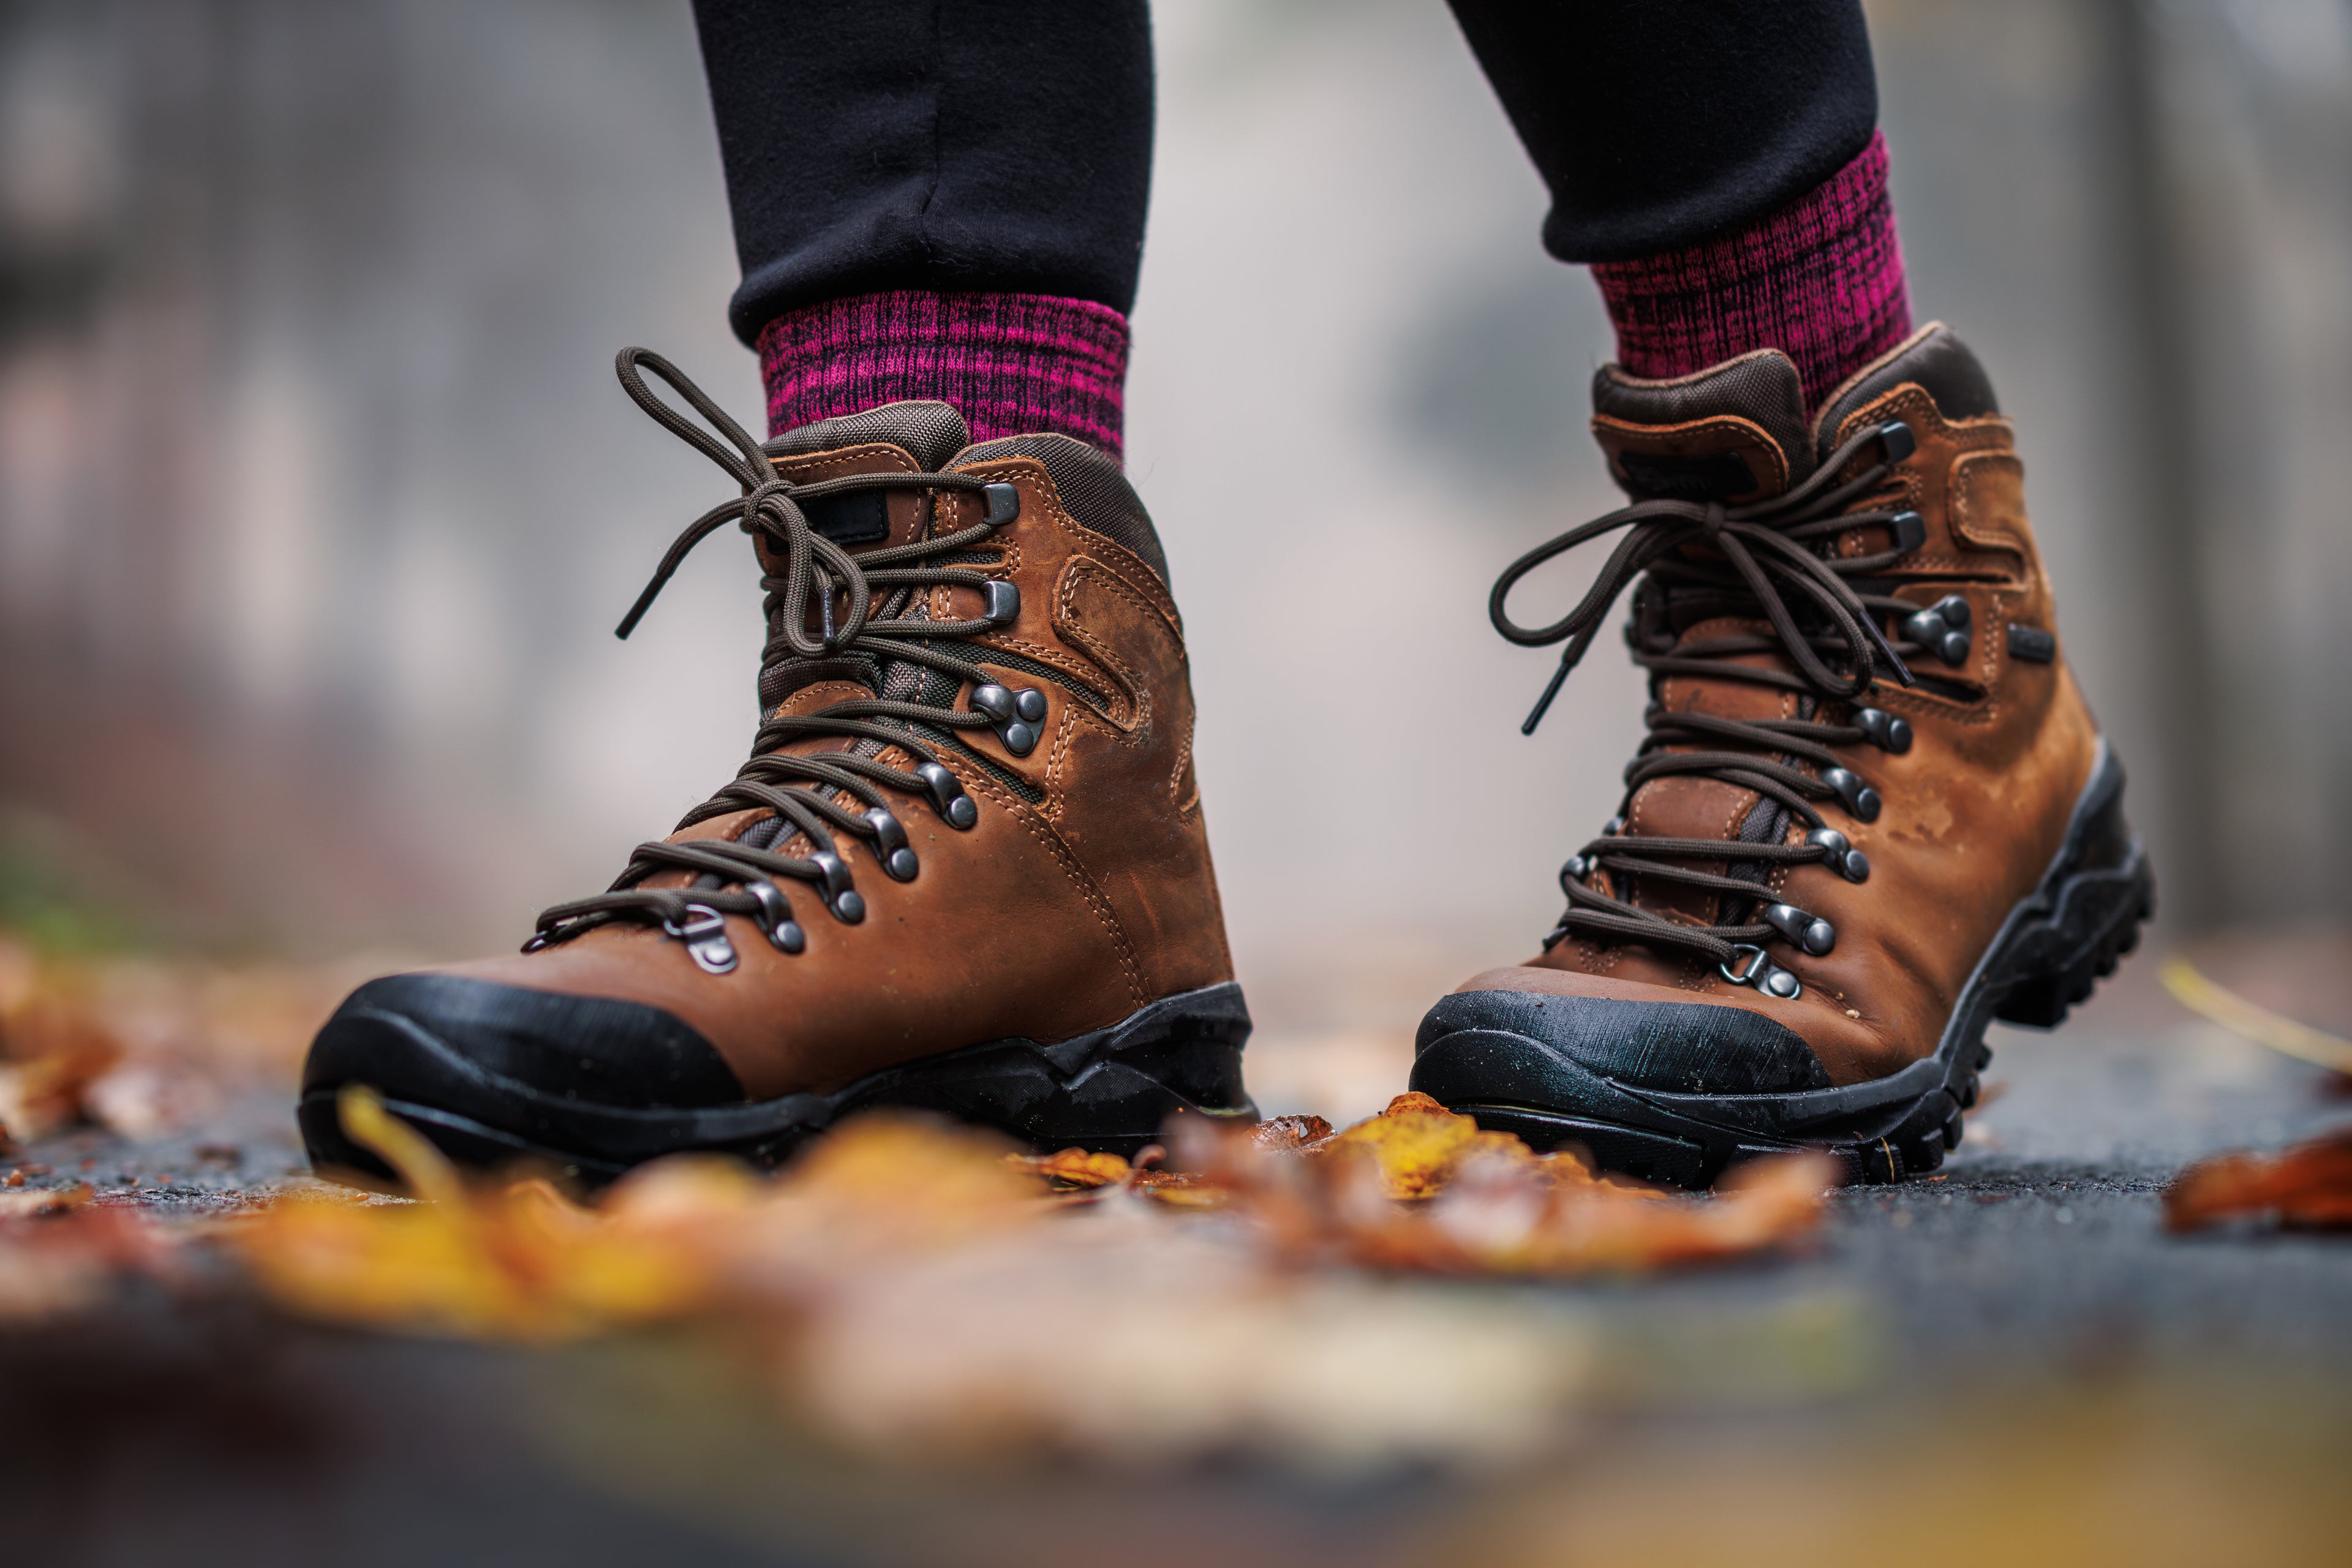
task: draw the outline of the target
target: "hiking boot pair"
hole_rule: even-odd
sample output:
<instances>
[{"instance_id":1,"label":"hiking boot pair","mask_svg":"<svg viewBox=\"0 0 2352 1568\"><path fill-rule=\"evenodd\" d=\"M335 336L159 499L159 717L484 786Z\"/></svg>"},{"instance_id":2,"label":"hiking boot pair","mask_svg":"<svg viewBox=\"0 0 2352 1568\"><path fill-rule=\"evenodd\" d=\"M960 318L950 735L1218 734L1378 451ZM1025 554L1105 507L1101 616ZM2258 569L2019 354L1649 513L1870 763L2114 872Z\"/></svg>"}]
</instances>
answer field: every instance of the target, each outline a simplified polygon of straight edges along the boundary
<instances>
[{"instance_id":1,"label":"hiking boot pair","mask_svg":"<svg viewBox=\"0 0 2352 1568\"><path fill-rule=\"evenodd\" d=\"M1177 1111L1254 1119L1240 1065L1250 1021L1234 977L1200 812L1184 639L1152 525L1112 458L1066 436L1017 436L975 445L947 405L902 402L756 442L657 356L628 351L621 380L646 412L718 462L741 492L700 516L670 549L624 633L692 546L731 523L753 538L770 626L751 760L665 839L640 845L608 891L546 910L521 954L370 982L321 1030L306 1066L300 1119L314 1162L372 1168L338 1124L337 1092L362 1082L454 1156L478 1164L530 1155L601 1180L662 1153L715 1150L772 1164L842 1117L876 1106L913 1107L995 1127L1034 1145L1136 1152ZM1470 980L1423 1020L1411 1086L1543 1148L1579 1143L1608 1167L1700 1186L1738 1159L1807 1144L1839 1152L1853 1179L1887 1181L1939 1163L1975 1094L1989 1020L2053 1025L2131 944L2152 896L2147 861L2120 816L2121 777L2067 672L2021 497L2021 471L1983 371L1948 330L1931 326L1844 384L1809 421L1793 364L1769 350L1673 382L1599 374L1594 429L1633 504L1529 553L1496 585L1496 624L1516 642L1567 644L1555 690L1630 588L1629 639L1653 701L1618 816L1567 863L1567 910L1535 958ZM1553 627L1519 628L1502 602L1518 578L1577 542L1615 535L1614 550L1584 602ZM646 371L686 398L707 429L653 394Z\"/></svg>"}]
</instances>

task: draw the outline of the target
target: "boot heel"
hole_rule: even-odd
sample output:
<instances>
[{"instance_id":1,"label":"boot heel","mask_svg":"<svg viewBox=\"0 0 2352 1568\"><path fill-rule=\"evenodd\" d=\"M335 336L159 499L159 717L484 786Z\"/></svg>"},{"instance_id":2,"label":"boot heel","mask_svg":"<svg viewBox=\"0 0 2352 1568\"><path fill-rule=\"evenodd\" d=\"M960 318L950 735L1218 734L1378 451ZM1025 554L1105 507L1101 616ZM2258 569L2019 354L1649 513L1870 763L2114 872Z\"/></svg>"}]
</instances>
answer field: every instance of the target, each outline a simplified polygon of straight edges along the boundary
<instances>
[{"instance_id":1,"label":"boot heel","mask_svg":"<svg viewBox=\"0 0 2352 1568\"><path fill-rule=\"evenodd\" d=\"M1243 1084L1242 1051L1251 1026L1238 984L1225 984L1160 999L1108 1028L1045 1047L1023 1039L974 1047L874 1075L838 1095L824 1124L872 1109L923 1110L1001 1131L1043 1152L1076 1146L1129 1157L1160 1139L1165 1123L1179 1111L1255 1121L1258 1114ZM761 1145L753 1158L777 1164L817 1128L803 1127Z\"/></svg>"},{"instance_id":2,"label":"boot heel","mask_svg":"<svg viewBox=\"0 0 2352 1568\"><path fill-rule=\"evenodd\" d=\"M2115 784L2075 836L2075 854L2042 889L2045 915L2013 942L1992 1015L2003 1023L2036 1028L2053 1028L2137 947L2141 925L2153 915L2155 890L2152 870L2140 840L2132 834L2122 812L2120 769L2116 770Z\"/></svg>"}]
</instances>

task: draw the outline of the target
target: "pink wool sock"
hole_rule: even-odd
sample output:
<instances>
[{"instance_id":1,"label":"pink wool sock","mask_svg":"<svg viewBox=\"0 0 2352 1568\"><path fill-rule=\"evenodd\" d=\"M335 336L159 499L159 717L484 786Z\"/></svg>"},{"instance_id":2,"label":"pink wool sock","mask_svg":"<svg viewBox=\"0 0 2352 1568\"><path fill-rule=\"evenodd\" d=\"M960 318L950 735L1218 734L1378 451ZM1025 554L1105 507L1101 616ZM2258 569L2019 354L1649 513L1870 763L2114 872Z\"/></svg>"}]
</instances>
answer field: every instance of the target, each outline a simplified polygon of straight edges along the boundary
<instances>
[{"instance_id":1,"label":"pink wool sock","mask_svg":"<svg viewBox=\"0 0 2352 1568\"><path fill-rule=\"evenodd\" d=\"M1597 263L1591 268L1617 331L1619 363L1634 376L1667 379L1698 371L1759 347L1780 348L1797 363L1809 402L1816 407L1847 376L1902 341L1912 330L1904 270L1887 186L1887 158L1883 135L1875 135L1862 153L1816 190L1746 230L1685 249L1622 262Z\"/></svg>"},{"instance_id":2,"label":"pink wool sock","mask_svg":"<svg viewBox=\"0 0 2352 1568\"><path fill-rule=\"evenodd\" d=\"M1129 330L1123 314L1088 300L1031 294L894 290L834 300L785 313L761 331L757 344L767 390L771 433L904 399L937 399L956 407L968 422L974 443L1013 434L1060 432L1119 455Z\"/></svg>"}]
</instances>

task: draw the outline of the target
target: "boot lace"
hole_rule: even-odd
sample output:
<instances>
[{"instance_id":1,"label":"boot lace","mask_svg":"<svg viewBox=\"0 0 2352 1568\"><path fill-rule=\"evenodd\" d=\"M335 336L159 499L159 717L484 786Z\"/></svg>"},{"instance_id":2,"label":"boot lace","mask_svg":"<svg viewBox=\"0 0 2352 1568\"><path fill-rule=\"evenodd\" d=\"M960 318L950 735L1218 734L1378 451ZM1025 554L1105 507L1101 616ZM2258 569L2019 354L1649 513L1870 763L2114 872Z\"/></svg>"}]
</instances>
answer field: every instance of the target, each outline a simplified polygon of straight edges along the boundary
<instances>
[{"instance_id":1,"label":"boot lace","mask_svg":"<svg viewBox=\"0 0 2352 1568\"><path fill-rule=\"evenodd\" d=\"M729 521L768 542L784 571L761 576L771 635L762 658L764 720L735 779L683 816L673 832L749 808L764 812L735 837L641 843L607 891L543 910L524 952L539 951L615 921L652 924L681 942L705 971L722 973L737 966L724 917L745 916L782 952L802 952L807 941L782 885L804 883L836 921L856 925L866 912L843 845L862 847L893 880L913 880L920 867L884 789L917 796L958 831L976 826L979 808L940 756L947 746L988 767L957 741L959 733L991 728L1015 755L1034 747L1045 708L1041 692L1009 690L953 648L1018 616L1018 588L973 566L1003 563L1002 552L973 552L1020 510L1014 487L951 472L875 473L797 484L781 478L760 445L684 374L650 351L624 349L615 364L624 390L652 417L709 458L739 483L742 493L707 510L677 535L615 634L625 639L693 547ZM983 499L983 521L951 533L853 555L812 524L806 507L825 498L860 491L974 492ZM826 679L856 679L874 693L800 715L783 715L764 694ZM984 615L972 620L930 620L924 590L949 584L982 592ZM648 371L678 394L726 442L688 420L645 384ZM776 748L816 737L848 741L847 748L796 756ZM647 878L682 871L695 874L685 886L645 888ZM891 747L917 759L911 773L878 760ZM967 685L971 705L955 706Z\"/></svg>"},{"instance_id":2,"label":"boot lace","mask_svg":"<svg viewBox=\"0 0 2352 1568\"><path fill-rule=\"evenodd\" d=\"M1645 499L1574 529L1526 553L1503 573L1490 595L1490 618L1507 640L1529 647L1566 642L1559 667L1523 727L1531 734L1626 586L1643 573L1625 634L1635 662L1652 673L1646 738L1624 774L1627 798L1651 779L1696 775L1752 791L1775 808L1751 812L1734 840L1627 836L1622 814L1567 861L1560 877L1569 905L1544 950L1571 936L1688 952L1714 962L1726 979L1788 1000L1802 994L1795 974L1771 962L1764 944L1780 941L1818 957L1830 952L1837 935L1829 922L1771 898L1766 888L1776 868L1824 863L1852 882L1868 878L1868 861L1813 804L1832 802L1864 823L1880 815L1880 794L1832 750L1867 742L1898 754L1912 743L1909 722L1859 701L1883 674L1907 689L1917 681L1904 654L1958 663L1967 656L1967 601L1951 595L1931 608L1889 595L1877 576L1924 542L1924 525L1916 511L1853 504L1874 492L1916 447L1909 426L1895 421L1856 433L1802 483L1780 496L1738 507L1673 499ZM1619 530L1626 531L1582 600L1561 619L1541 627L1520 626L1506 612L1507 595L1529 572L1578 545ZM1675 675L1741 682L1799 692L1799 719L1746 721L1665 710L1655 699L1660 679ZM1718 894L1717 924L1673 920L1633 901L1644 880ZM1893 547L1864 555L1833 555L1835 536L1871 524L1890 529ZM1679 644L1681 628L1717 618L1769 622L1769 633L1738 631ZM1877 459L1842 482L1837 477L1873 446ZM1771 652L1782 656L1769 667L1737 660ZM1807 826L1801 842L1787 842L1791 819ZM1725 874L1700 868L1691 860L1723 864Z\"/></svg>"}]
</instances>

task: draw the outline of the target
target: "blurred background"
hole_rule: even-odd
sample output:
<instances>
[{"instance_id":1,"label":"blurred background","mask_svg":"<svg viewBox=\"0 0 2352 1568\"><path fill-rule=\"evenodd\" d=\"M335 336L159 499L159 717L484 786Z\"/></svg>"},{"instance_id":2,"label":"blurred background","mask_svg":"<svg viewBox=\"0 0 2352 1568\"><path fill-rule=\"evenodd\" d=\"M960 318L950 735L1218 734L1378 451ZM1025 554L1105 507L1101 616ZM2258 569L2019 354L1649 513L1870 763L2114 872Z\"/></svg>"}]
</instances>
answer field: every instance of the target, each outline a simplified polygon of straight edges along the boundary
<instances>
[{"instance_id":1,"label":"blurred background","mask_svg":"<svg viewBox=\"0 0 2352 1568\"><path fill-rule=\"evenodd\" d=\"M621 344L656 346L752 421L757 370L722 321L737 270L686 0L10 0L0 5L0 919L63 943L167 942L226 953L501 950L542 904L588 892L735 770L753 727L760 598L747 545L699 552L629 645L609 631L677 528L720 496L717 472L626 404L609 371ZM1587 380L1612 345L1590 280L1539 252L1543 193L1438 0L1169 0L1159 15L1160 153L1129 396L1129 469L1160 523L1192 634L1209 818L1241 971L1271 1055L1309 1076L1320 1047L1405 1039L1429 999L1473 969L1526 955L1557 912L1557 864L1612 812L1642 702L1635 673L1604 646L1531 742L1516 730L1552 659L1503 645L1483 610L1494 573L1525 548L1615 503L1584 430ZM1987 359L2019 435L2070 656L2133 774L2137 820L2155 843L2171 931L2336 921L2352 911L2352 0L1880 0L1870 6L1916 315L1951 320ZM1528 590L1521 618L1581 591L1580 563Z\"/></svg>"}]
</instances>

